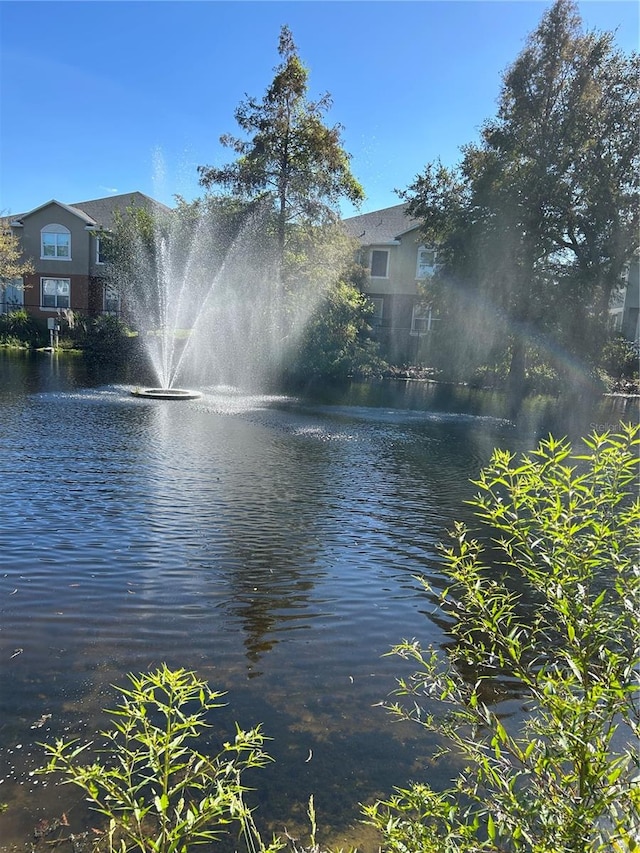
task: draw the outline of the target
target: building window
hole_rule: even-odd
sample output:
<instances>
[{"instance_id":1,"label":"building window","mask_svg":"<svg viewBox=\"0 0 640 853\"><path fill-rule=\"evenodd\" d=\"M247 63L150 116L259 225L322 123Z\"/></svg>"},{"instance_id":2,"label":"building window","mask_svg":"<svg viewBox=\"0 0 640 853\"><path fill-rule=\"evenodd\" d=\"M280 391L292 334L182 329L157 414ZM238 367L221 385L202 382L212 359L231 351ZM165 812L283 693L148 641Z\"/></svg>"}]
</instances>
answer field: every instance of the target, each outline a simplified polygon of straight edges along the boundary
<instances>
[{"instance_id":1,"label":"building window","mask_svg":"<svg viewBox=\"0 0 640 853\"><path fill-rule=\"evenodd\" d=\"M610 311L610 324L613 332L620 332L622 328L623 312L621 308L614 311Z\"/></svg>"},{"instance_id":2,"label":"building window","mask_svg":"<svg viewBox=\"0 0 640 853\"><path fill-rule=\"evenodd\" d=\"M70 279L48 278L41 278L41 307L50 309L65 308L70 308Z\"/></svg>"},{"instance_id":3,"label":"building window","mask_svg":"<svg viewBox=\"0 0 640 853\"><path fill-rule=\"evenodd\" d=\"M107 263L107 256L108 242L98 237L96 239L96 260L97 264L103 264Z\"/></svg>"},{"instance_id":4,"label":"building window","mask_svg":"<svg viewBox=\"0 0 640 853\"><path fill-rule=\"evenodd\" d=\"M425 334L431 331L433 326L433 320L431 307L420 305L414 305L413 308L410 335L420 335Z\"/></svg>"},{"instance_id":5,"label":"building window","mask_svg":"<svg viewBox=\"0 0 640 853\"><path fill-rule=\"evenodd\" d=\"M424 279L432 275L435 270L436 258L436 254L434 250L421 246L418 250L416 274L416 279Z\"/></svg>"},{"instance_id":6,"label":"building window","mask_svg":"<svg viewBox=\"0 0 640 853\"><path fill-rule=\"evenodd\" d=\"M373 327L381 327L383 319L384 299L380 297L368 297L373 306L373 311L370 322Z\"/></svg>"},{"instance_id":7,"label":"building window","mask_svg":"<svg viewBox=\"0 0 640 853\"><path fill-rule=\"evenodd\" d=\"M105 314L118 314L120 310L120 297L118 292L113 285L107 283L104 287L103 309Z\"/></svg>"},{"instance_id":8,"label":"building window","mask_svg":"<svg viewBox=\"0 0 640 853\"><path fill-rule=\"evenodd\" d=\"M42 229L41 234L41 259L71 260L71 234L69 230L63 226L56 224L51 224Z\"/></svg>"},{"instance_id":9,"label":"building window","mask_svg":"<svg viewBox=\"0 0 640 853\"><path fill-rule=\"evenodd\" d=\"M371 255L370 274L372 278L388 278L388 272L389 250L372 250Z\"/></svg>"},{"instance_id":10,"label":"building window","mask_svg":"<svg viewBox=\"0 0 640 853\"><path fill-rule=\"evenodd\" d=\"M22 307L24 303L24 283L22 278L11 279L5 286L4 289L0 288L0 313L9 313Z\"/></svg>"}]
</instances>

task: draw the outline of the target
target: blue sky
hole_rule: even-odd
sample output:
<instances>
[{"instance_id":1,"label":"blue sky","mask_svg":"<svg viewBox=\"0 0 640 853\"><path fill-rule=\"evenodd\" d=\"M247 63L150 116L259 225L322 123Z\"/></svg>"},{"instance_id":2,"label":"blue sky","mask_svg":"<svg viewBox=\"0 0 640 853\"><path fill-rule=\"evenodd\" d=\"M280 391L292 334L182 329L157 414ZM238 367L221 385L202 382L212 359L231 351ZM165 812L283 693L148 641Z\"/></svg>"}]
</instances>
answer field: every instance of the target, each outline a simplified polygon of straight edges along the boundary
<instances>
[{"instance_id":1,"label":"blue sky","mask_svg":"<svg viewBox=\"0 0 640 853\"><path fill-rule=\"evenodd\" d=\"M352 169L368 194L361 213L399 203L395 190L406 188L429 161L439 158L450 166L459 160L461 145L476 140L481 122L495 114L502 73L516 57L550 3L525 0L327 0L210 2L158 0L94 2L1 1L0 11L0 213L21 213L54 198L67 203L138 190L170 204L177 193L190 200L202 194L196 172L198 164L220 165L234 158L218 141L223 132L237 133L233 110L247 94L260 98L273 77L280 27L287 23L310 74L310 97L330 92L334 100L326 122L342 124L345 148L352 156ZM634 0L589 0L578 4L586 29L617 30L616 43L625 51L638 50L639 6ZM343 215L358 212L346 204Z\"/></svg>"}]
</instances>

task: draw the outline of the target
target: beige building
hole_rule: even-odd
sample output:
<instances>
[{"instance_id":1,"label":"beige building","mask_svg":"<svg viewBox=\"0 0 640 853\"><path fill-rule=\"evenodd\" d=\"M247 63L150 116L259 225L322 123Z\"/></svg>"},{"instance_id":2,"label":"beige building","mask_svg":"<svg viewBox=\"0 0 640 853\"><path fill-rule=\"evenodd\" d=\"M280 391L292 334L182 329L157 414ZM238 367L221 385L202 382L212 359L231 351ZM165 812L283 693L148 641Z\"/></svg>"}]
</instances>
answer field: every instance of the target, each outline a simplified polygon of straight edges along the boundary
<instances>
[{"instance_id":1,"label":"beige building","mask_svg":"<svg viewBox=\"0 0 640 853\"><path fill-rule=\"evenodd\" d=\"M625 339L636 343L640 343L640 262L637 257L629 265L624 288L614 294L610 308L610 313L615 331L622 335Z\"/></svg>"},{"instance_id":2,"label":"beige building","mask_svg":"<svg viewBox=\"0 0 640 853\"><path fill-rule=\"evenodd\" d=\"M409 217L406 203L343 220L348 233L360 243L360 262L369 271L365 292L375 306L374 331L386 357L394 364L419 364L425 360L431 344L431 334L438 320L431 308L420 295L418 286L434 274L436 260L433 248L425 244L420 232L420 222Z\"/></svg>"},{"instance_id":3,"label":"beige building","mask_svg":"<svg viewBox=\"0 0 640 853\"><path fill-rule=\"evenodd\" d=\"M10 217L11 230L19 238L25 258L31 259L35 269L33 274L0 292L0 312L23 306L31 316L47 319L58 316L67 310L90 316L121 312L118 297L107 287L100 237L101 232L112 228L115 213L134 205L166 213L170 209L138 191L69 205L53 199L29 212ZM364 291L374 305L374 332L381 345L385 357L395 365L418 364L427 361L437 318L419 291L420 284L428 280L435 270L435 252L421 239L419 222L408 216L406 203L343 220L346 231L360 243L360 261L369 272Z\"/></svg>"},{"instance_id":4,"label":"beige building","mask_svg":"<svg viewBox=\"0 0 640 853\"><path fill-rule=\"evenodd\" d=\"M167 207L138 191L69 205L52 200L26 213L10 217L11 232L18 237L25 258L32 261L35 271L21 281L15 282L0 294L0 312L23 306L31 316L47 319L58 315L67 310L90 316L118 312L119 306L116 294L110 292L104 277L105 266L101 253L100 232L112 228L115 212L134 206L169 211Z\"/></svg>"}]
</instances>

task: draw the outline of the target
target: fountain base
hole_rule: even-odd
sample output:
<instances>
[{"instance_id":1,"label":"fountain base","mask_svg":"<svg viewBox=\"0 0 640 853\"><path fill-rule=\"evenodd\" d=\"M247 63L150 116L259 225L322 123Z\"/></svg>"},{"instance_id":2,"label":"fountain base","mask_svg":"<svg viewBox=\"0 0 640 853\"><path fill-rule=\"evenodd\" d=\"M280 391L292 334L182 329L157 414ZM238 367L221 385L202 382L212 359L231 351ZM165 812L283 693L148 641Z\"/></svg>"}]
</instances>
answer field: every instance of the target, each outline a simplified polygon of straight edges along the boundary
<instances>
[{"instance_id":1,"label":"fountain base","mask_svg":"<svg viewBox=\"0 0 640 853\"><path fill-rule=\"evenodd\" d=\"M131 391L132 396L155 399L186 400L198 399L203 396L201 392L187 389L169 388L156 388L140 389L138 388Z\"/></svg>"}]
</instances>

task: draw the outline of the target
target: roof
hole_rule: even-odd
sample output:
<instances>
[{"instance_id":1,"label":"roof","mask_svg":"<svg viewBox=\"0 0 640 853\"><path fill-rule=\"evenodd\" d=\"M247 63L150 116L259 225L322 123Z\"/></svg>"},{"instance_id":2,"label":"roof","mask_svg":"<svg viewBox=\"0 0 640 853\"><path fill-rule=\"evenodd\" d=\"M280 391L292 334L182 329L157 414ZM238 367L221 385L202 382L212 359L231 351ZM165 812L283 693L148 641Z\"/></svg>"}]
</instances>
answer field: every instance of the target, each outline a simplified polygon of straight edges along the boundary
<instances>
[{"instance_id":1,"label":"roof","mask_svg":"<svg viewBox=\"0 0 640 853\"><path fill-rule=\"evenodd\" d=\"M142 193L135 191L134 192L74 203L70 205L53 199L29 211L11 217L12 222L18 222L38 211L52 204L57 205L83 220L87 226L98 226L108 229L113 226L114 214L116 210L124 211L128 206L135 206L149 208L157 212L170 212L170 208L165 205Z\"/></svg>"},{"instance_id":2,"label":"roof","mask_svg":"<svg viewBox=\"0 0 640 853\"><path fill-rule=\"evenodd\" d=\"M116 210L122 211L131 206L146 208L159 213L165 213L170 212L171 208L142 193L136 191L129 193L75 203L70 206L93 219L94 223L108 229L113 226L114 214Z\"/></svg>"},{"instance_id":3,"label":"roof","mask_svg":"<svg viewBox=\"0 0 640 853\"><path fill-rule=\"evenodd\" d=\"M391 207L352 217L343 220L343 224L350 235L360 241L361 245L379 245L393 242L407 232L420 227L422 223L408 215L408 203L403 203Z\"/></svg>"},{"instance_id":4,"label":"roof","mask_svg":"<svg viewBox=\"0 0 640 853\"><path fill-rule=\"evenodd\" d=\"M29 211L9 217L13 223L14 222L21 223L24 218L33 214L53 204L54 204L73 214L84 220L87 225L95 225L95 221L83 211L75 209L74 207L63 203L55 199L50 199L50 200Z\"/></svg>"}]
</instances>

